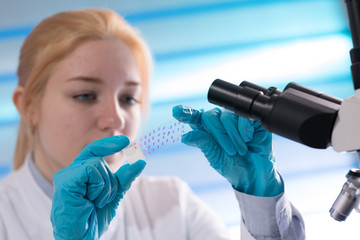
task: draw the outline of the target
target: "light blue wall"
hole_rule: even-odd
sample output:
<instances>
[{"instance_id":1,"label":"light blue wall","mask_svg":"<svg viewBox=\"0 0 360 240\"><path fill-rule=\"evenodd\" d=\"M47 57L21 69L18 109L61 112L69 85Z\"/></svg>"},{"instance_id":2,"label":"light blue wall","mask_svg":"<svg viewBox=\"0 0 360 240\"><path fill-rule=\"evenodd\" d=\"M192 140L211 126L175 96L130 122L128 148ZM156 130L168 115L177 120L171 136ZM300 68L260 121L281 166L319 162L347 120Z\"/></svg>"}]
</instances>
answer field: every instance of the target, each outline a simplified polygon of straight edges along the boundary
<instances>
[{"instance_id":1,"label":"light blue wall","mask_svg":"<svg viewBox=\"0 0 360 240\"><path fill-rule=\"evenodd\" d=\"M265 87L274 86L283 89L286 83L294 81L319 91L342 98L350 97L353 93L348 50L352 47L344 5L341 0L247 0L231 1L215 0L147 1L143 0L123 1L70 1L20 0L16 1L0 0L0 177L5 175L11 170L11 161L15 144L17 124L19 118L11 102L11 94L16 85L16 68L19 49L23 40L33 27L43 18L61 10L94 7L103 7L110 8L122 14L133 25L140 30L153 52L155 63L155 70L150 91L152 103L147 130L169 120L172 106L182 104L207 109L214 107L206 101L207 90L213 80L219 77L237 84L246 79ZM330 219L327 212L345 180L344 176L350 167L357 166L353 154L340 154L333 152L331 148L326 150L314 150L274 135L274 143L278 168L285 180L288 196L304 215L306 219L309 239L339 239L356 232L353 226L359 222L355 212L346 224L340 225ZM174 145L161 152L149 156L146 173L156 175L176 175L188 182L194 191L216 211L229 226L238 226L240 214L230 186L212 169L199 151L182 145Z\"/></svg>"}]
</instances>

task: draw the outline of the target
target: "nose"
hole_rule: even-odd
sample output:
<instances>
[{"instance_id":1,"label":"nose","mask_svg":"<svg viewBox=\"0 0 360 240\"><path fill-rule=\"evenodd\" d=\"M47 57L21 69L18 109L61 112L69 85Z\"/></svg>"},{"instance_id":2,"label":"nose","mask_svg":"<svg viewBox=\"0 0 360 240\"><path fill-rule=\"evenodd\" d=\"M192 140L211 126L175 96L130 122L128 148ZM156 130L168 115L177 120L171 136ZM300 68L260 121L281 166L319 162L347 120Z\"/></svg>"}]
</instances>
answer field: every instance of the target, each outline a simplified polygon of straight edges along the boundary
<instances>
[{"instance_id":1,"label":"nose","mask_svg":"<svg viewBox=\"0 0 360 240\"><path fill-rule=\"evenodd\" d=\"M109 101L104 101L99 112L99 117L97 123L97 127L102 131L116 131L114 130L120 131L124 129L125 127L125 114L124 110L120 107L117 101L118 100L107 100Z\"/></svg>"}]
</instances>

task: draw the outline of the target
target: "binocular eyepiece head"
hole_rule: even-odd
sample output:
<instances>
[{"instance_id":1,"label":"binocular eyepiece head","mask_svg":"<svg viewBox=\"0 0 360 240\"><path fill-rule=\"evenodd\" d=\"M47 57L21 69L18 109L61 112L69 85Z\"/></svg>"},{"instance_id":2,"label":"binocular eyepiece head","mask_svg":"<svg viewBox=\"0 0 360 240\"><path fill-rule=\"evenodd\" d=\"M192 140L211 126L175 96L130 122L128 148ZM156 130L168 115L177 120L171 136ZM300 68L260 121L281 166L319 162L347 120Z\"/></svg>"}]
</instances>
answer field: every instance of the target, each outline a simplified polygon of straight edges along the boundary
<instances>
[{"instance_id":1,"label":"binocular eyepiece head","mask_svg":"<svg viewBox=\"0 0 360 240\"><path fill-rule=\"evenodd\" d=\"M265 88L246 81L242 82L239 86L219 79L216 79L211 85L208 92L208 101L225 108L244 118L256 120L260 122L264 128L271 132L314 148L327 148L330 144L332 129L341 103L340 99L318 92L295 83L289 83L282 92L275 87Z\"/></svg>"}]
</instances>

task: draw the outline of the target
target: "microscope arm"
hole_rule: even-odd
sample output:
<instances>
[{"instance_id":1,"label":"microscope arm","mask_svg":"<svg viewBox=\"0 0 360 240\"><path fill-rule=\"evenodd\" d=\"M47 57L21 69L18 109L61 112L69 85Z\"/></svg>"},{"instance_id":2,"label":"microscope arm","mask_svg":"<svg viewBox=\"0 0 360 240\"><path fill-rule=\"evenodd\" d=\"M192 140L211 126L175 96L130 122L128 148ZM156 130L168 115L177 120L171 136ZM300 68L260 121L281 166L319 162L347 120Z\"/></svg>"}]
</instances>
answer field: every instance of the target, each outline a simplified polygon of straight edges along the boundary
<instances>
[{"instance_id":1,"label":"microscope arm","mask_svg":"<svg viewBox=\"0 0 360 240\"><path fill-rule=\"evenodd\" d=\"M355 91L355 95L352 96L343 100L338 113L334 126L332 133L331 140L331 144L334 150L338 152L360 150L360 89Z\"/></svg>"}]
</instances>

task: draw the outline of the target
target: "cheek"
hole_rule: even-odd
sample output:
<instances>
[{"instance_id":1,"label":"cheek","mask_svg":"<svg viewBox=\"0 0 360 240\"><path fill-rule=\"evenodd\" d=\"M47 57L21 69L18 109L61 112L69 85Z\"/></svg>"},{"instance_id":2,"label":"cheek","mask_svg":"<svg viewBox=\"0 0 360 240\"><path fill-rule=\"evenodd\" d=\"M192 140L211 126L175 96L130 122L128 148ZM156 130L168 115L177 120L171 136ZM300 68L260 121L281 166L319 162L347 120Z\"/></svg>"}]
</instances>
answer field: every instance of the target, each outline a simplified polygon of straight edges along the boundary
<instances>
[{"instance_id":1,"label":"cheek","mask_svg":"<svg viewBox=\"0 0 360 240\"><path fill-rule=\"evenodd\" d=\"M130 139L130 140L134 140L136 137L139 131L140 126L142 118L141 109L139 108L134 111L133 110L126 121L126 128L124 132Z\"/></svg>"},{"instance_id":2,"label":"cheek","mask_svg":"<svg viewBox=\"0 0 360 240\"><path fill-rule=\"evenodd\" d=\"M44 111L44 113L41 117L42 121L40 122L47 127L47 130L51 131L55 134L57 134L53 137L61 137L62 135L66 136L67 135L71 133L69 132L76 131L82 127L82 125L78 123L81 122L81 118L79 118L79 114L75 114L75 113L70 111L64 106L59 106L50 111ZM76 136L76 132L72 135Z\"/></svg>"},{"instance_id":3,"label":"cheek","mask_svg":"<svg viewBox=\"0 0 360 240\"><path fill-rule=\"evenodd\" d=\"M90 119L86 119L78 112L72 112L65 106L59 106L55 108L46 108L52 110L48 111L43 111L39 123L39 137L41 145L48 157L65 166L69 165L81 150L84 146L84 138Z\"/></svg>"}]
</instances>

